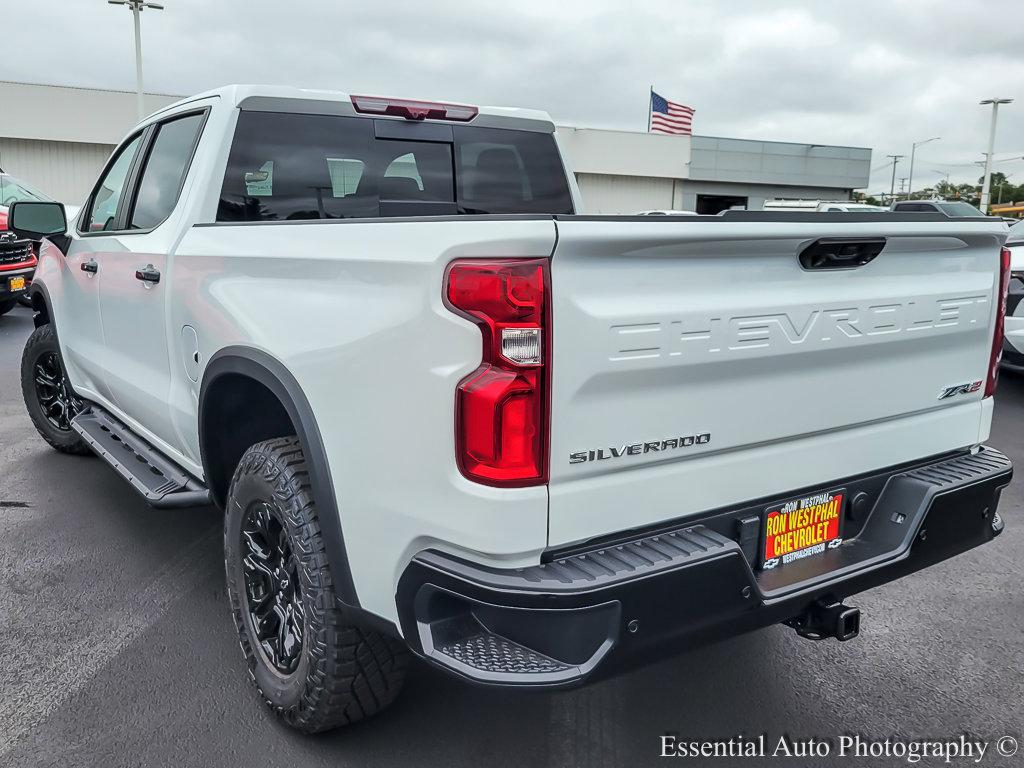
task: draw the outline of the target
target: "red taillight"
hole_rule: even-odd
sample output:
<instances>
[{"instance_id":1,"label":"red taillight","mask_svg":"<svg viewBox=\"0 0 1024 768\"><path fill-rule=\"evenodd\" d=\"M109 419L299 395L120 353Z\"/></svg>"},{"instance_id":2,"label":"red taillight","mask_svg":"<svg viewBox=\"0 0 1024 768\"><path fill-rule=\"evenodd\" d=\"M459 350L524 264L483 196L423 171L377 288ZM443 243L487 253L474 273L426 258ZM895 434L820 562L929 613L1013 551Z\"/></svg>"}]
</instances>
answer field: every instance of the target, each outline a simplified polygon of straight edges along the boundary
<instances>
[{"instance_id":1,"label":"red taillight","mask_svg":"<svg viewBox=\"0 0 1024 768\"><path fill-rule=\"evenodd\" d=\"M996 389L1004 339L1005 317L1007 306L1007 298L1010 276L1011 253L1008 248L1002 248L1000 256L1000 269L998 303L996 308L995 325L984 397L994 396Z\"/></svg>"},{"instance_id":2,"label":"red taillight","mask_svg":"<svg viewBox=\"0 0 1024 768\"><path fill-rule=\"evenodd\" d=\"M500 259L492 260L459 260L448 266L444 298L450 308L479 325L483 343L481 366L459 383L456 393L456 453L461 472L469 479L493 486L518 486L542 484L547 481L548 425L548 399L550 364L549 267L547 259Z\"/></svg>"},{"instance_id":3,"label":"red taillight","mask_svg":"<svg viewBox=\"0 0 1024 768\"><path fill-rule=\"evenodd\" d=\"M478 108L474 106L435 102L429 102L383 97L352 95L350 99L356 111L361 113L391 115L413 120L433 119L465 122L473 119L478 113Z\"/></svg>"}]
</instances>

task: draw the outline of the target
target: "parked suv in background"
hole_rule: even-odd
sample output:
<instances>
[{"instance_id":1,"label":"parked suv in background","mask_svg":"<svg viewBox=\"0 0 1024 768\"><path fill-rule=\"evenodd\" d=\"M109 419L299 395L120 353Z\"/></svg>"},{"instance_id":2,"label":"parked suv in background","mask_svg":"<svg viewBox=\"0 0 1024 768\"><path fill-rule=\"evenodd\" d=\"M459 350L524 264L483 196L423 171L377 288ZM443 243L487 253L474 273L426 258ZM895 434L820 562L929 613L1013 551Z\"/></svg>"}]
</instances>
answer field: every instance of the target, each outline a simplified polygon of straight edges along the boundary
<instances>
[{"instance_id":1,"label":"parked suv in background","mask_svg":"<svg viewBox=\"0 0 1024 768\"><path fill-rule=\"evenodd\" d=\"M9 206L16 202L35 201L53 201L50 197L23 181L0 170L0 316L11 310L19 300L27 304L27 290L30 285L36 264L35 251L39 244L28 241L14 242L14 236L3 237L7 224ZM65 206L67 216L71 217L78 209L74 207Z\"/></svg>"},{"instance_id":2,"label":"parked suv in background","mask_svg":"<svg viewBox=\"0 0 1024 768\"><path fill-rule=\"evenodd\" d=\"M890 209L895 212L910 213L920 213L924 212L931 213L937 212L950 217L967 217L984 215L979 209L963 201L910 200L895 202Z\"/></svg>"},{"instance_id":3,"label":"parked suv in background","mask_svg":"<svg viewBox=\"0 0 1024 768\"><path fill-rule=\"evenodd\" d=\"M0 316L7 314L15 307L19 299L26 295L37 262L34 253L32 243L27 239L20 238L12 232L0 231Z\"/></svg>"},{"instance_id":4,"label":"parked suv in background","mask_svg":"<svg viewBox=\"0 0 1024 768\"><path fill-rule=\"evenodd\" d=\"M995 507L1013 472L1008 458L987 446L1009 268L1005 224L988 218L731 211L715 216L578 216L578 192L546 113L258 86L233 86L190 98L147 117L118 147L71 228L57 203L15 203L10 225L27 237L46 236L32 293L36 327L22 354L21 384L28 412L42 437L60 452L98 454L152 505L165 509L213 502L224 510L224 554L230 611L247 670L267 703L293 728L315 732L360 720L386 706L398 693L410 651L447 674L483 685L537 689L574 685L712 639L784 621L805 638L849 640L859 633L860 613L842 600L990 541L1004 529Z\"/></svg>"},{"instance_id":5,"label":"parked suv in background","mask_svg":"<svg viewBox=\"0 0 1024 768\"><path fill-rule=\"evenodd\" d=\"M0 231L7 228L7 215L9 207L12 203L20 201L53 201L49 196L21 180L7 173L0 171Z\"/></svg>"}]
</instances>

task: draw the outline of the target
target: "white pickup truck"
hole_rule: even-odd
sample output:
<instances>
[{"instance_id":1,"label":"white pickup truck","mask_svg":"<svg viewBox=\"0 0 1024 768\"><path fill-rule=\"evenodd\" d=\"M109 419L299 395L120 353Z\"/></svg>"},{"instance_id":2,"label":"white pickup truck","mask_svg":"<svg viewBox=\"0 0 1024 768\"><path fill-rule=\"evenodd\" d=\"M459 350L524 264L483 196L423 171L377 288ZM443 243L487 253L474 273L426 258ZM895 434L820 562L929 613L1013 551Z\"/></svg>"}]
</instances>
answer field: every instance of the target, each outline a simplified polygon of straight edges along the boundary
<instances>
[{"instance_id":1,"label":"white pickup truck","mask_svg":"<svg viewBox=\"0 0 1024 768\"><path fill-rule=\"evenodd\" d=\"M995 506L1013 471L1006 457L987 446L1009 274L1005 224L995 219L916 214L731 212L713 217L584 216L549 118L541 112L239 85L196 96L148 117L116 150L77 219L67 225L59 203L16 203L9 224L22 237L45 240L31 294L37 322L22 359L26 406L41 435L61 452L99 454L156 508L214 503L225 512L225 562L232 613L248 668L265 700L291 725L308 733L350 723L385 707L399 691L409 652L448 672L479 684L544 688L573 685L714 638L784 621L806 637L849 639L858 633L861 615L843 599L992 540L1003 528Z\"/></svg>"}]
</instances>

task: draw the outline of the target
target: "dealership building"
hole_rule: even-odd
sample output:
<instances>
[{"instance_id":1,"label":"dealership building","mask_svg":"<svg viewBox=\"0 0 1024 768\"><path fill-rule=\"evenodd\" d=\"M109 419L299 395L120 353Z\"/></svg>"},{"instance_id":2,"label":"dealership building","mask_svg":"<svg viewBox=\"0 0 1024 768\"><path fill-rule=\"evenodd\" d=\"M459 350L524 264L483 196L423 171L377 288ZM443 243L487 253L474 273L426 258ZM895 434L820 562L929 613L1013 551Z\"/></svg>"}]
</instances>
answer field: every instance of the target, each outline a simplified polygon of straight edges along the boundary
<instances>
[{"instance_id":1,"label":"dealership building","mask_svg":"<svg viewBox=\"0 0 1024 768\"><path fill-rule=\"evenodd\" d=\"M758 211L767 198L832 199L849 199L853 191L867 187L871 162L871 149L864 148L695 136L677 136L559 125L558 135L568 163L578 179L586 213L620 214L655 209L678 209L710 214L738 206ZM111 151L136 121L136 95L130 92L9 82L0 82L0 168L65 203L79 204L86 195ZM154 111L182 98L174 95L145 94L146 110Z\"/></svg>"}]
</instances>

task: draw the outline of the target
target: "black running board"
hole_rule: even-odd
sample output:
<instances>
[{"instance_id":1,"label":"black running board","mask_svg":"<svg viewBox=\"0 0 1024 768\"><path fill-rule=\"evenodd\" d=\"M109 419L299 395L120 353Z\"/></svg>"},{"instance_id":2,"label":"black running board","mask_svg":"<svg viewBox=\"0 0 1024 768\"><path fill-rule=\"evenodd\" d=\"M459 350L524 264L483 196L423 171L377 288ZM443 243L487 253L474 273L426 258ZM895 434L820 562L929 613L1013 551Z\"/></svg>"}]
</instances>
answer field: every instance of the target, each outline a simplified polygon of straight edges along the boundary
<instances>
[{"instance_id":1,"label":"black running board","mask_svg":"<svg viewBox=\"0 0 1024 768\"><path fill-rule=\"evenodd\" d=\"M152 506L158 508L175 508L210 505L212 501L209 489L99 406L91 405L71 421L71 426L88 444L95 453L109 464Z\"/></svg>"}]
</instances>

